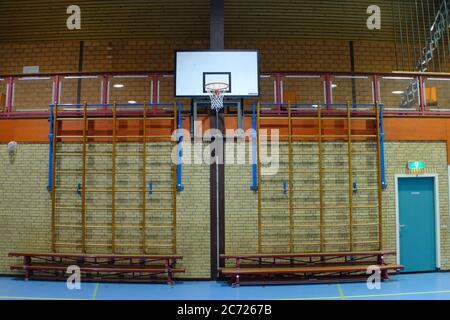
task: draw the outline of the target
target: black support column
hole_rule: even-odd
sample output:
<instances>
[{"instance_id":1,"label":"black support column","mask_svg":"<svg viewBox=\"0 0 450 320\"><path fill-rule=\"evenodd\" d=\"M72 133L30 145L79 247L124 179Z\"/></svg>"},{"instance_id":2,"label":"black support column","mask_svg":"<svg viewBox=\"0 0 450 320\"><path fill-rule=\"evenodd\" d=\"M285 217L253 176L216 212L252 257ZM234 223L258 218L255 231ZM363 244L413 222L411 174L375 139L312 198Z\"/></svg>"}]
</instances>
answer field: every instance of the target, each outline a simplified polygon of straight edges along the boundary
<instances>
[{"instance_id":1,"label":"black support column","mask_svg":"<svg viewBox=\"0 0 450 320\"><path fill-rule=\"evenodd\" d=\"M224 50L224 0L210 0L210 50Z\"/></svg>"},{"instance_id":2,"label":"black support column","mask_svg":"<svg viewBox=\"0 0 450 320\"><path fill-rule=\"evenodd\" d=\"M211 213L210 217L211 237L211 278L215 280L218 276L217 270L219 266L219 255L225 251L225 222L224 216L225 212L224 183L224 150L221 151L222 159L219 159L219 163L218 167L214 162L210 167L210 207ZM210 0L210 50L224 50L224 0ZM224 110L219 110L218 119L215 111L211 111L210 123L211 129L216 128L224 135Z\"/></svg>"}]
</instances>

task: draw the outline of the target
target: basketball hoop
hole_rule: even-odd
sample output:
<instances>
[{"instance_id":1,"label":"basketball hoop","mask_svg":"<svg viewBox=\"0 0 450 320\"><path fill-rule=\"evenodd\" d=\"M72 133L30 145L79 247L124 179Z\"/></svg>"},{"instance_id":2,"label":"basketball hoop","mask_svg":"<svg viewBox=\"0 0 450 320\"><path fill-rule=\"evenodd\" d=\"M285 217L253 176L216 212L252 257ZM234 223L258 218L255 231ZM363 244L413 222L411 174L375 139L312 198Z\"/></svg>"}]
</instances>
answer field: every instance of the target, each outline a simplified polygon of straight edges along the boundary
<instances>
[{"instance_id":1,"label":"basketball hoop","mask_svg":"<svg viewBox=\"0 0 450 320\"><path fill-rule=\"evenodd\" d=\"M209 96L211 101L211 109L217 111L223 108L223 95L225 91L229 88L228 84L224 82L210 82L205 85L205 89Z\"/></svg>"}]
</instances>

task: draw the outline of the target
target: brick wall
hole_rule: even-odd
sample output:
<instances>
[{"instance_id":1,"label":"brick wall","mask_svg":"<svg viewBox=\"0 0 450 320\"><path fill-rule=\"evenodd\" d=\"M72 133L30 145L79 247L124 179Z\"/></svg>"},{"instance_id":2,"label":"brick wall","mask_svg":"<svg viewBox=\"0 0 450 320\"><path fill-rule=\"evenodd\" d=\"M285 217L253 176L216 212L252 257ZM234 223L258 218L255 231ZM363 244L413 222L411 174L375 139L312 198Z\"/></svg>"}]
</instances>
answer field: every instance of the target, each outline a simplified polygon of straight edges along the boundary
<instances>
[{"instance_id":1,"label":"brick wall","mask_svg":"<svg viewBox=\"0 0 450 320\"><path fill-rule=\"evenodd\" d=\"M430 173L438 173L439 183L441 250L441 261L442 269L450 269L449 249L450 241L448 206L446 142L409 142L387 141L385 146L387 190L383 191L383 250L396 250L396 230L395 191L394 178L395 174L405 174L405 164L409 159L425 159ZM254 253L258 249L257 208L257 193L250 190L251 182L251 166L226 165L226 253ZM377 208L363 208L378 204L376 190L368 190L376 187L375 173L370 171L376 166L376 159L374 155L374 143L353 143L353 180L358 183L359 192L353 196L354 209L353 214L353 250L376 250L378 237L377 226ZM271 211L267 210L263 211L263 241L275 246L263 248L263 252L279 252L288 251L289 235L288 209ZM294 225L310 225L310 227L296 227L294 232L295 252L319 252L319 229L313 226L318 224L319 214L317 209L306 210L294 209ZM329 227L324 229L325 251L348 250L349 229L343 224L348 224L349 213L347 208L333 209L325 209L324 220ZM318 174L313 172L317 165L317 156L309 156L317 152L317 143L302 143L294 146L294 153L304 154L295 161L294 170L305 169L309 172L294 175L294 188L303 189L317 189ZM324 185L329 191L324 194L325 206L348 204L348 178L346 174L330 173L325 175ZM280 174L264 178L261 188L274 190L263 192L263 207L289 207L288 196L283 193L283 179L287 179L286 174ZM318 192L294 192L294 207L305 207L318 205ZM325 167L336 171L347 166L346 156L330 156L324 158ZM332 142L324 145L324 153L337 153L346 155L347 143ZM280 149L281 156L280 171L287 170L286 144L281 142ZM388 261L396 260L391 257Z\"/></svg>"},{"instance_id":2,"label":"brick wall","mask_svg":"<svg viewBox=\"0 0 450 320\"><path fill-rule=\"evenodd\" d=\"M405 168L407 161L423 159L426 163L427 173L438 174L439 186L440 236L441 244L441 261L442 269L446 270L450 269L450 236L449 223L448 178L447 155L447 149L446 142L425 141L423 142L410 142L388 141L385 146L386 168L386 177L388 185L388 189L383 194L383 210L384 214L383 229L384 229L383 240L386 249L396 249L395 216L395 188L394 186L396 174L406 174Z\"/></svg>"},{"instance_id":3,"label":"brick wall","mask_svg":"<svg viewBox=\"0 0 450 320\"><path fill-rule=\"evenodd\" d=\"M351 71L349 41L327 40L280 39L263 39L245 40L234 39L226 41L226 49L260 49L261 71ZM164 39L154 40L90 40L84 42L83 71L128 71L132 70L171 71L174 67L174 49L208 49L208 40ZM78 70L80 42L74 41L63 41L61 42L36 42L5 43L0 50L0 73L20 73L24 65L40 65L40 72L74 72ZM356 72L390 72L398 70L395 48L392 43L376 41L353 41ZM53 79L29 81L16 81L14 106L16 110L33 109L45 110L52 99L52 89ZM305 103L323 101L323 79L283 78L284 100L297 100ZM62 79L61 103L76 103L79 90L80 102L87 101L93 103L100 102L101 76L96 79ZM152 79L112 79L110 90L110 101L125 102L132 100L140 102L149 100ZM372 101L372 85L370 79L336 79L331 80L338 86L333 89L333 101L343 103L353 98L353 83L358 103L368 103ZM397 107L402 97L391 92L406 90L409 80L393 80L381 79L380 91L383 103L387 106ZM173 101L173 77L159 76L160 101ZM434 82L427 83L437 88L437 101L440 107L450 107L450 99L447 93L447 82ZM274 99L274 92L273 78L261 78L261 100L268 102ZM5 91L6 85L5 81L0 81L0 91ZM112 85L122 83L126 87L118 89ZM430 105L437 104L429 98Z\"/></svg>"},{"instance_id":4,"label":"brick wall","mask_svg":"<svg viewBox=\"0 0 450 320\"><path fill-rule=\"evenodd\" d=\"M262 71L351 71L350 52L349 42L334 40L266 39L242 40L231 39L226 42L226 49L260 49L260 66ZM208 49L208 40L166 39L153 40L89 40L84 42L83 71L129 71L133 70L170 71L174 69L174 49ZM21 73L24 65L40 65L40 72L78 72L80 42L76 41L62 41L60 42L36 42L4 43L0 49L0 73ZM362 72L390 72L396 69L395 52L392 43L370 41L354 41L355 70ZM52 79L16 82L14 106L16 110L33 109L46 109L52 98ZM80 102L87 101L91 103L100 103L101 77L94 79L62 79L61 103L76 103L79 90ZM139 101L148 101L151 89L150 84L152 79L112 79L110 90L111 101L126 102L132 100ZM323 79L287 79L283 79L286 99L294 94L298 101L309 102L323 101ZM352 97L352 88L351 81L342 79L333 79L338 86L334 91L335 101L344 102ZM173 101L173 77L159 77L160 89L160 101ZM359 102L370 102L372 97L372 89L369 81L357 80L356 88ZM263 77L261 84L263 101L273 101L273 79ZM382 96L387 100L392 91L390 86ZM125 88L117 89L112 85L119 82L125 84ZM393 103L397 104L398 96ZM82 84L78 91L78 83Z\"/></svg>"},{"instance_id":5,"label":"brick wall","mask_svg":"<svg viewBox=\"0 0 450 320\"><path fill-rule=\"evenodd\" d=\"M20 144L14 157L10 157L6 151L6 144L1 144L0 160L2 164L0 172L1 177L0 190L2 197L0 204L1 223L0 228L0 267L1 273L10 273L9 266L14 260L7 258L8 252L15 250L46 251L50 249L49 245L51 237L50 229L51 217L51 201L50 196L46 189L47 182L48 144Z\"/></svg>"},{"instance_id":6,"label":"brick wall","mask_svg":"<svg viewBox=\"0 0 450 320\"><path fill-rule=\"evenodd\" d=\"M7 253L13 250L23 250L50 251L51 202L49 194L46 190L48 145L40 143L20 143L16 155L11 157L5 152L0 152L0 161L4 164L0 174L0 192L4 195L0 205L0 273L10 273L8 266L16 260L7 258ZM181 265L187 268L186 277L206 278L210 275L209 174L209 165L184 165L183 180L185 191L177 194L177 252L185 257ZM409 142L387 141L386 146L386 174L388 189L383 192L383 246L385 250L396 249L394 175L405 173L405 163L412 159L425 159L430 173L437 173L439 178L441 249L442 269L450 269L450 234L449 229L446 142ZM225 166L226 224L226 253L254 253L257 249L257 193L251 190L251 165L229 165ZM318 228L304 226L317 224L318 210L295 209L294 214L294 223L302 226L295 229L295 251L318 251ZM334 226L348 223L348 210L344 208L330 208L325 211L325 223L331 227L324 231L324 241L329 244L324 250L348 250L348 228ZM288 242L288 229L282 227L280 232L268 226L287 224L288 210L279 210L268 215L263 222L265 235L263 240L272 244L282 244L284 248L280 247L266 248L265 252L282 252ZM376 221L376 210L362 208L354 211L354 241L377 241L377 233L373 226L363 226L363 224ZM343 191L328 191L325 196L327 206L337 202L345 204L348 198L348 184L347 175L328 174L324 181L326 189L343 189ZM365 190L374 186L374 177L372 173L355 172L353 178L358 184L359 192L353 199L355 206L367 206L376 203L375 191ZM287 196L282 193L283 173L265 180L264 187L280 189L264 199L266 206L288 206ZM305 154L315 154L316 143L302 143L294 146L294 152L301 154L296 161L295 171L316 166L317 158ZM353 148L355 155L353 162L354 168L370 170L376 162L371 155L356 156L356 152L367 154L373 151L374 146L367 143L354 143ZM117 241L136 245L118 251L141 253L140 242L142 234L138 228L132 229L128 228L117 233ZM294 193L294 206L298 208L317 205L317 192L307 191ZM294 178L296 188L310 189L317 187L317 173L298 173ZM110 228L102 228L88 231L88 243L110 243ZM74 189L79 177L66 177L65 185L74 191L69 193L61 205L79 204L79 198ZM117 224L122 226L139 225L141 214L130 212L124 215L117 214ZM89 214L88 225L110 223L110 211L106 210ZM80 233L76 229L64 228L58 239L80 243ZM79 211L64 210L60 212L63 223L78 225ZM331 155L323 160L336 170L346 166L346 157ZM88 181L89 186L98 188L107 186L110 180L99 172ZM346 153L346 143L332 142L324 146L328 153ZM131 194L120 198L118 206L138 206L139 196ZM110 199L95 195L95 201L88 199L88 205L109 208ZM128 176L117 185L124 188L138 182L139 178ZM170 199L149 199L149 206L169 205ZM140 166L129 158L121 163L130 171ZM89 164L98 170L108 164L108 160L99 160L94 165L90 157ZM354 250L377 249L373 243L355 245ZM149 241L165 241L167 237L156 239L165 232L149 234ZM93 247L89 247L88 252L109 252L110 248ZM79 250L79 246L60 246L59 251ZM125 152L130 152L136 148L132 143L120 147ZM280 170L286 170L286 156L281 156ZM78 144L66 144L64 148L79 148ZM153 176L156 191L160 175ZM149 248L149 253L162 252L157 248ZM67 158L67 165L72 166L76 161ZM89 147L102 148L106 148L106 143ZM149 211L149 223L156 222ZM286 145L281 144L281 153L285 154ZM3 143L0 149L7 149Z\"/></svg>"},{"instance_id":7,"label":"brick wall","mask_svg":"<svg viewBox=\"0 0 450 320\"><path fill-rule=\"evenodd\" d=\"M5 195L0 203L0 214L2 222L0 226L0 273L10 273L8 266L16 260L7 258L7 252L24 250L51 251L51 196L46 190L48 157L48 144L36 143L20 143L15 156L10 158L6 152L0 153L0 160L4 165L0 173L1 180L0 191ZM209 255L210 238L209 233L209 166L201 165L184 166L183 179L186 191L177 194L177 226L176 233L177 253L183 255L185 259L178 264L187 269L186 277L205 278L210 276ZM148 143L147 179L153 183L153 194L147 194L147 242L146 253L151 254L165 254L172 253L172 229L165 227L171 224L172 194L160 192L171 188L172 178L167 172L170 168L170 154L172 146L170 143ZM86 236L87 252L94 253L111 252L111 193L98 191L111 188L111 175L104 172L112 167L108 156L92 156L96 153L107 153L111 151L111 145L107 143L89 143L88 148L87 167L88 173L86 180L87 192L86 200L87 210L86 223L87 227ZM66 143L59 146L59 153L65 152L73 154L58 157L57 164L58 171L56 185L59 190L57 200L57 228L56 239L58 252L81 252L81 198L76 192L76 186L81 180L80 174L72 173L81 168L80 156L72 156L81 152L81 145L77 143ZM143 235L141 226L142 218L142 194L138 192L116 192L116 253L143 253L142 244ZM132 155L140 152L138 143L118 143L117 154L130 154L126 157L118 157L116 161L117 174L116 179L116 188L120 190L141 188L142 175L134 173L141 170L142 162L140 158ZM6 144L1 144L2 149L6 150ZM98 190L95 193L88 190Z\"/></svg>"},{"instance_id":8,"label":"brick wall","mask_svg":"<svg viewBox=\"0 0 450 320\"><path fill-rule=\"evenodd\" d=\"M320 200L318 149L318 142L293 142L293 173L292 177L293 189L292 205L293 209L293 252L341 251L356 250L376 250L378 246L377 217L377 194L375 173L370 173L376 164L375 159L376 151L374 143L354 142L352 146L353 158L353 178L349 186L347 166L347 143L329 141L323 144L323 174L324 227L321 232L319 210ZM251 184L251 166L230 165L226 167L226 195L227 251L232 252L244 252L257 250L258 194L249 188ZM261 190L262 204L261 219L262 253L289 252L290 229L289 214L289 191L284 192L283 181L289 182L288 146L286 142L281 142L279 150L280 159L278 173L274 175L262 176ZM350 247L349 228L348 191L353 181L357 181L360 192L353 196L353 235L352 248ZM320 247L320 235L322 231L323 237L323 248Z\"/></svg>"},{"instance_id":9,"label":"brick wall","mask_svg":"<svg viewBox=\"0 0 450 320\"><path fill-rule=\"evenodd\" d=\"M32 66L39 65L41 72L72 72L78 70L79 46L79 41L62 41L58 42L23 42L5 43L0 46L0 74L22 73L23 66Z\"/></svg>"},{"instance_id":10,"label":"brick wall","mask_svg":"<svg viewBox=\"0 0 450 320\"><path fill-rule=\"evenodd\" d=\"M260 49L261 71L351 71L349 42L333 40L273 39L263 39L245 40L234 39L226 41L227 49ZM132 70L171 71L174 67L174 49L208 49L208 40L164 39L154 40L89 40L84 43L83 71L128 71ZM21 73L24 65L40 65L40 72L78 72L80 42L76 41L63 41L61 42L31 42L5 43L0 49L0 73ZM353 41L356 72L390 72L398 70L396 52L392 43L376 41ZM53 78L48 80L16 81L14 106L15 110L34 109L46 110L52 99ZM323 101L323 79L283 78L284 101L295 100L307 103ZM95 79L62 79L61 103L76 103L79 90L80 102L87 101L93 103L100 103L101 77ZM132 100L140 102L149 100L152 79L112 79L110 90L110 101L125 102ZM331 80L338 86L333 89L333 101L342 103L352 99L354 86L357 103L368 103L372 101L372 85L370 79L336 79ZM384 105L397 108L403 95L394 95L391 91L404 91L410 80L396 80L381 79L380 92ZM436 99L428 98L429 106L450 107L450 97L446 94L448 85L445 81L428 81L427 86L437 88ZM160 101L173 101L173 77L158 77L160 92ZM273 78L261 78L261 100L268 102L274 99ZM0 92L6 90L6 81L0 81ZM112 86L117 83L125 84L124 88L118 89Z\"/></svg>"}]
</instances>

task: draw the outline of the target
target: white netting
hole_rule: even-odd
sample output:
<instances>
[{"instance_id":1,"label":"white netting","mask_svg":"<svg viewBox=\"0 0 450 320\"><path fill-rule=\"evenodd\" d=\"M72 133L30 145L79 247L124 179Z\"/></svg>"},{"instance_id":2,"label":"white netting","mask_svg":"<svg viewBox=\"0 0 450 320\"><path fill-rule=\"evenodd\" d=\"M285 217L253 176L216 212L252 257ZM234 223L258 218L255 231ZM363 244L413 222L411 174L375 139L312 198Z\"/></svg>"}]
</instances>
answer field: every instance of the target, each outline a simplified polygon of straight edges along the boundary
<instances>
[{"instance_id":1,"label":"white netting","mask_svg":"<svg viewBox=\"0 0 450 320\"><path fill-rule=\"evenodd\" d=\"M207 92L210 98L211 102L211 109L216 111L219 110L223 108L223 94L228 88L228 84L219 82L212 82L214 83L210 83L206 84L205 89Z\"/></svg>"}]
</instances>

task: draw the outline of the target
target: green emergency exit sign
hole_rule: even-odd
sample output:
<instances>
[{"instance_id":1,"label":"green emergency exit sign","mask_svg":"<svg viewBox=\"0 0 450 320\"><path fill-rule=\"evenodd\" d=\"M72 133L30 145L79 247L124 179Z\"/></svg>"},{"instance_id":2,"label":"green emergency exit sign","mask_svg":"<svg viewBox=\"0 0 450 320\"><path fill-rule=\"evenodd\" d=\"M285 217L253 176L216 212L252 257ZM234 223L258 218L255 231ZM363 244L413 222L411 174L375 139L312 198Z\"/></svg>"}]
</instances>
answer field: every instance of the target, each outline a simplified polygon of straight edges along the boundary
<instances>
[{"instance_id":1,"label":"green emergency exit sign","mask_svg":"<svg viewBox=\"0 0 450 320\"><path fill-rule=\"evenodd\" d=\"M408 169L411 170L423 170L425 167L424 161L409 161L408 164Z\"/></svg>"}]
</instances>

